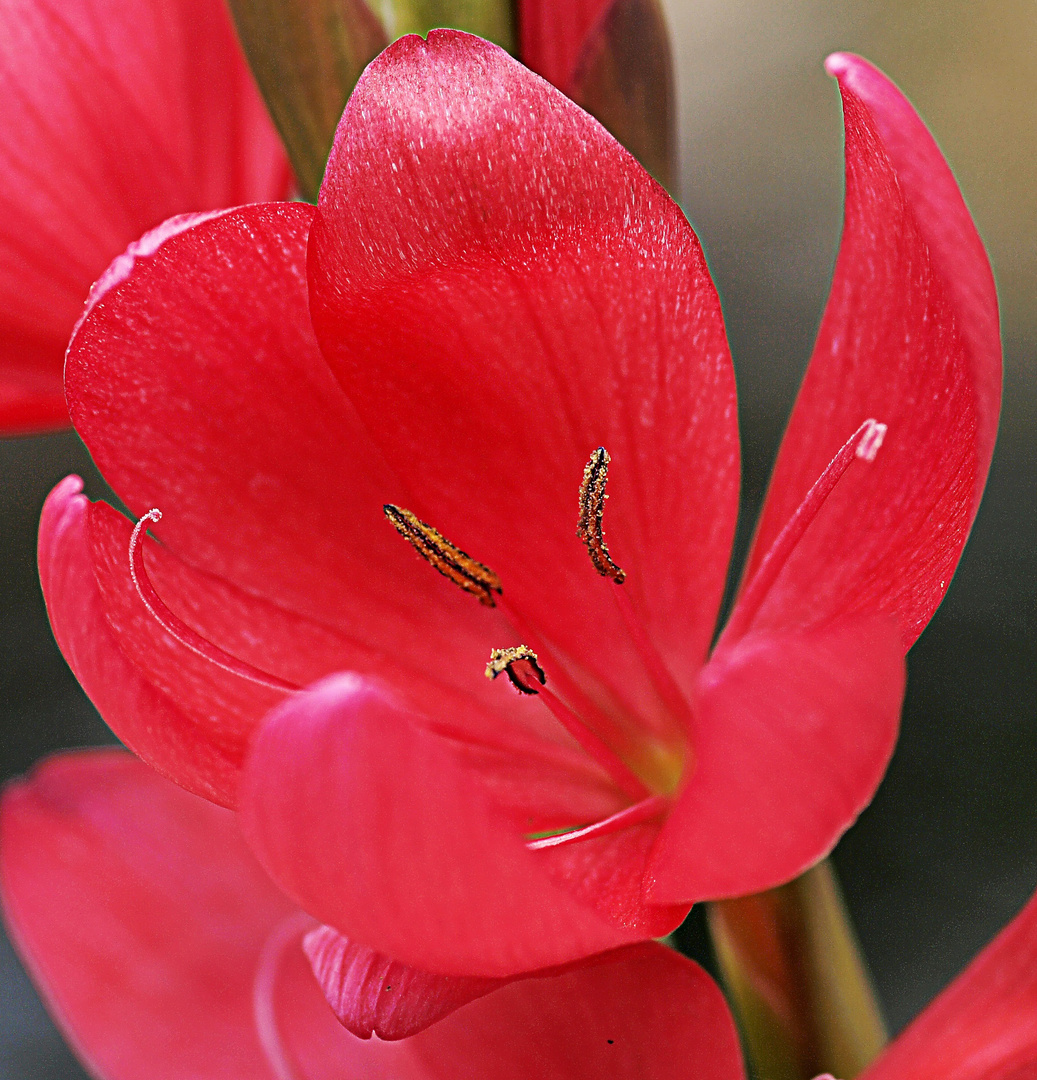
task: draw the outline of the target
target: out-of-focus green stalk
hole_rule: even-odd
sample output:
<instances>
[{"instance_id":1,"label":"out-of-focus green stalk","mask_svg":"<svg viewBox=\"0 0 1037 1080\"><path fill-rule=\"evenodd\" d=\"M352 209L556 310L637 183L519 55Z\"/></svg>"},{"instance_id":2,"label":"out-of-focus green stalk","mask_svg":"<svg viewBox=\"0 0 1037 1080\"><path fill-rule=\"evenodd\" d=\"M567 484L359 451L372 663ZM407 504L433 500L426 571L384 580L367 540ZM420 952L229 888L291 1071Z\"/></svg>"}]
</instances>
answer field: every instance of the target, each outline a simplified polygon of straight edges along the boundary
<instances>
[{"instance_id":1,"label":"out-of-focus green stalk","mask_svg":"<svg viewBox=\"0 0 1037 1080\"><path fill-rule=\"evenodd\" d=\"M826 859L789 884L757 895L709 904L709 925L723 978L736 1013L748 1055L758 1075L766 1080L807 1080L827 1072L843 1080L851 1080L877 1056L888 1038L872 985L831 864Z\"/></svg>"},{"instance_id":2,"label":"out-of-focus green stalk","mask_svg":"<svg viewBox=\"0 0 1037 1080\"><path fill-rule=\"evenodd\" d=\"M408 33L426 34L430 29L438 27L451 27L469 32L492 41L513 52L515 47L515 30L511 0L369 0L371 8L381 19L392 39Z\"/></svg>"},{"instance_id":3,"label":"out-of-focus green stalk","mask_svg":"<svg viewBox=\"0 0 1037 1080\"><path fill-rule=\"evenodd\" d=\"M228 0L244 51L287 151L302 197L315 202L337 124L347 99L364 67L389 42L383 26L363 0Z\"/></svg>"},{"instance_id":4,"label":"out-of-focus green stalk","mask_svg":"<svg viewBox=\"0 0 1037 1080\"><path fill-rule=\"evenodd\" d=\"M508 48L514 47L514 22L511 0L280 0L228 0L244 50L291 161L302 197L315 202L336 127L351 90L365 67L392 39L411 32L425 33L437 26L448 26L478 34Z\"/></svg>"}]
</instances>

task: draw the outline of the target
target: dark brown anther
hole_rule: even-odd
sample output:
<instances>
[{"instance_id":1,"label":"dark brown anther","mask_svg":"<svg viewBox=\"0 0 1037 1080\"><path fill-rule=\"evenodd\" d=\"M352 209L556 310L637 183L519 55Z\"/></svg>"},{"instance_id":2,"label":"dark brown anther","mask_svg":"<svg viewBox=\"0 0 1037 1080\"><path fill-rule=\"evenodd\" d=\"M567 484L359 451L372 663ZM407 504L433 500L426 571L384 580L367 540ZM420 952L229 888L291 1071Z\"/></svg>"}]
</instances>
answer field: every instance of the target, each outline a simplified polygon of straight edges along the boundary
<instances>
[{"instance_id":1,"label":"dark brown anther","mask_svg":"<svg viewBox=\"0 0 1037 1080\"><path fill-rule=\"evenodd\" d=\"M487 679L495 679L502 673L506 674L512 684L520 693L532 695L540 693L536 684L546 685L546 676L538 662L537 655L524 644L516 647L493 650L485 672Z\"/></svg>"},{"instance_id":2,"label":"dark brown anther","mask_svg":"<svg viewBox=\"0 0 1037 1080\"><path fill-rule=\"evenodd\" d=\"M430 565L465 591L477 597L482 604L489 607L495 607L494 593L500 594L503 588L497 574L454 545L433 527L417 518L411 511L387 503L383 508L388 519L398 531Z\"/></svg>"},{"instance_id":3,"label":"dark brown anther","mask_svg":"<svg viewBox=\"0 0 1037 1080\"><path fill-rule=\"evenodd\" d=\"M616 584L622 584L625 579L625 573L612 559L603 536L603 519L607 480L610 457L605 448L600 447L593 452L585 469L579 492L580 511L576 535L586 544L593 565L601 575L612 579Z\"/></svg>"}]
</instances>

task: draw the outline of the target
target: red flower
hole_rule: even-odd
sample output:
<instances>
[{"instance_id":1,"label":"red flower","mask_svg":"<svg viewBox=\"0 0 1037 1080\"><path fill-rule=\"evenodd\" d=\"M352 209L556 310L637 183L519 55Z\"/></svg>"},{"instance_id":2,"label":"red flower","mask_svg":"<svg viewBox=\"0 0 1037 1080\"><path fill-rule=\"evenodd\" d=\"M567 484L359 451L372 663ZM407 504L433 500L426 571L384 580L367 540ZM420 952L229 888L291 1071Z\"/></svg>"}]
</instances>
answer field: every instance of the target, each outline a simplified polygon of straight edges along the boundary
<instances>
[{"instance_id":1,"label":"red flower","mask_svg":"<svg viewBox=\"0 0 1037 1080\"><path fill-rule=\"evenodd\" d=\"M286 196L290 179L284 154L242 57L223 0L9 0L4 4L0 54L0 95L4 103L4 134L0 157L0 435L68 424L62 385L62 364L66 345L91 283L128 243L173 214Z\"/></svg>"},{"instance_id":2,"label":"red flower","mask_svg":"<svg viewBox=\"0 0 1037 1080\"><path fill-rule=\"evenodd\" d=\"M654 942L630 947L565 972L511 984L405 1043L357 1040L334 1022L298 945L313 922L285 900L249 854L230 813L182 791L121 751L95 751L54 758L5 793L0 812L0 897L14 942L60 1026L93 1075L104 1080L342 1080L490 1080L494 1077L641 1080L739 1080L742 1074L735 1030L719 990L699 967ZM384 1017L407 1005L393 981L374 971L361 989L370 1009Z\"/></svg>"},{"instance_id":3,"label":"red flower","mask_svg":"<svg viewBox=\"0 0 1037 1080\"><path fill-rule=\"evenodd\" d=\"M137 754L192 791L240 809L246 834L267 870L305 910L352 941L429 972L491 979L548 967L669 931L696 900L756 891L792 877L827 852L875 791L895 741L904 655L945 593L976 510L993 446L1001 384L997 308L987 259L949 171L918 117L886 78L857 58L834 56L847 117L847 208L842 250L817 348L786 436L736 608L710 654L737 509L738 457L733 375L718 304L697 240L677 207L590 117L494 47L453 32L401 40L370 67L345 110L318 205L250 206L148 236L101 280L70 348L65 380L74 422L108 480L136 515L161 507L160 544L143 540L126 565L132 524L68 479L50 496L40 529L40 573L56 636L75 672L112 727ZM538 654L546 687L526 659L510 670L538 699L483 679L489 649L522 645ZM399 528L466 593L435 573L389 528L382 505ZM608 509L601 534L605 454L612 454Z\"/></svg>"},{"instance_id":4,"label":"red flower","mask_svg":"<svg viewBox=\"0 0 1037 1080\"><path fill-rule=\"evenodd\" d=\"M716 986L693 964L655 944L635 945L556 975L517 981L404 1043L361 1042L333 1022L297 947L310 922L273 888L242 843L231 815L174 787L120 751L97 751L57 757L6 791L0 808L0 898L12 937L58 1023L94 1074L107 1080L178 1080L187 1074L213 1080L314 1080L349 1075L357 1080L488 1077L593 1078L740 1080L744 1075L731 1019ZM863 1075L862 1080L1024 1080L1037 1066L1037 897ZM355 986L365 1008L385 1019L406 1006L383 969L373 969Z\"/></svg>"}]
</instances>

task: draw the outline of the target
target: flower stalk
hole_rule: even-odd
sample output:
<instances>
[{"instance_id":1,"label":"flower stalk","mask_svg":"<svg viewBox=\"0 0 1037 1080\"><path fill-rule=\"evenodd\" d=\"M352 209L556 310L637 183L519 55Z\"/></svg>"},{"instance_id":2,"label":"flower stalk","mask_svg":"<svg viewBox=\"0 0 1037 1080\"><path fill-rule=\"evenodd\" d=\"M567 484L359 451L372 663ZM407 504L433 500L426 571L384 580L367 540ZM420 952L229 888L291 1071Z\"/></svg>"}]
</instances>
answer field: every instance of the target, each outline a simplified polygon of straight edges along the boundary
<instances>
[{"instance_id":1,"label":"flower stalk","mask_svg":"<svg viewBox=\"0 0 1037 1080\"><path fill-rule=\"evenodd\" d=\"M825 1072L849 1080L863 1071L884 1047L888 1039L880 1008L831 863L827 858L787 885L755 895L709 904L708 920L717 958L743 1037L746 1051L758 1075L771 1080L807 1080Z\"/></svg>"}]
</instances>

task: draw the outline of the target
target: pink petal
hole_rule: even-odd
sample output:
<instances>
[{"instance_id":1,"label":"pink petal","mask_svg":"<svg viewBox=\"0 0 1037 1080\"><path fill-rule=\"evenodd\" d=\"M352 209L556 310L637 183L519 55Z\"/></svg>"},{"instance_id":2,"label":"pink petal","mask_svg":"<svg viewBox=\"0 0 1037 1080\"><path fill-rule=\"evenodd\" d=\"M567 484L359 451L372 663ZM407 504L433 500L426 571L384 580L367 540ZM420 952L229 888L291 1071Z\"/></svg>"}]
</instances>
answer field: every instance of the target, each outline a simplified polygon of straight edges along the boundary
<instances>
[{"instance_id":1,"label":"pink petal","mask_svg":"<svg viewBox=\"0 0 1037 1080\"><path fill-rule=\"evenodd\" d=\"M108 724L132 750L183 786L217 802L233 802L239 764L211 740L199 738L194 720L182 710L176 699L160 690L126 657L109 625L94 571L88 524L89 502L81 493L82 483L78 477L68 477L55 488L44 505L40 526L38 555L42 590L58 645L77 678Z\"/></svg>"},{"instance_id":2,"label":"pink petal","mask_svg":"<svg viewBox=\"0 0 1037 1080\"><path fill-rule=\"evenodd\" d=\"M952 175L930 134L904 97L881 73L857 57L838 53L829 59L828 70L839 79L845 109L847 189L844 233L832 291L814 355L782 447L748 567L750 574L840 445L869 416L889 427L876 460L853 466L810 527L754 622L758 629L810 624L841 613L878 610L898 616L905 648L913 642L941 600L953 574L977 508L993 449L1000 401L1001 359L996 295L987 257Z\"/></svg>"},{"instance_id":3,"label":"pink petal","mask_svg":"<svg viewBox=\"0 0 1037 1080\"><path fill-rule=\"evenodd\" d=\"M575 535L579 481L592 451L604 445L613 457L605 531L634 608L679 681L688 689L711 636L735 519L738 477L734 386L720 309L697 239L677 206L595 121L496 47L455 32L433 31L427 41L409 37L396 43L367 69L343 115L323 187L310 244L311 307L318 339L334 371L411 496L406 506L503 577L505 602L546 639L561 662L581 667L613 714L649 718L657 706L611 595ZM414 558L400 546L401 569Z\"/></svg>"},{"instance_id":4,"label":"pink petal","mask_svg":"<svg viewBox=\"0 0 1037 1080\"><path fill-rule=\"evenodd\" d=\"M4 32L0 41L0 97L4 102L4 137L0 155L0 429L7 432L64 424L60 388L63 351L92 281L130 241L172 214L283 196L290 183L286 159L243 58L222 0L10 0L4 8Z\"/></svg>"},{"instance_id":5,"label":"pink petal","mask_svg":"<svg viewBox=\"0 0 1037 1080\"><path fill-rule=\"evenodd\" d=\"M365 1080L508 1080L518 1077L545 1080L740 1080L744 1075L736 1033L722 994L701 968L662 946L652 943L627 947L558 972L516 981L465 1006L414 1037L395 1042L361 1041L348 1036L333 1041L320 1014L309 1005L313 982L304 961L291 955L282 969L275 993L286 1041L297 1075L315 1080L347 1076Z\"/></svg>"},{"instance_id":6,"label":"pink petal","mask_svg":"<svg viewBox=\"0 0 1037 1080\"><path fill-rule=\"evenodd\" d=\"M922 1014L900 1035L874 1065L863 1074L864 1080L1024 1080L1037 1074L1037 899L1032 898L1022 912Z\"/></svg>"},{"instance_id":7,"label":"pink petal","mask_svg":"<svg viewBox=\"0 0 1037 1080\"><path fill-rule=\"evenodd\" d=\"M0 889L6 921L19 952L64 1032L92 1073L107 1080L179 1080L188 1075L211 1080L276 1080L260 1045L253 1014L253 986L262 947L276 926L294 910L270 883L242 843L232 815L178 789L122 751L94 751L53 758L5 792L0 813Z\"/></svg>"},{"instance_id":8,"label":"pink petal","mask_svg":"<svg viewBox=\"0 0 1037 1080\"><path fill-rule=\"evenodd\" d=\"M662 946L651 943L632 946L551 979L522 980L476 1002L416 1037L414 1051L432 1080L481 1080L491 1077L526 1077L550 1080L740 1080L744 1075L737 1035L721 992L700 968Z\"/></svg>"},{"instance_id":9,"label":"pink petal","mask_svg":"<svg viewBox=\"0 0 1037 1080\"><path fill-rule=\"evenodd\" d=\"M275 891L245 848L231 815L170 785L145 766L119 751L94 751L54 758L5 792L0 810L0 897L9 929L40 990L87 1068L102 1080L178 1080L186 1076L240 1080L280 1080L288 1074L314 1080L470 1080L522 1076L546 1080L743 1080L734 1025L717 988L699 967L657 944L634 945L570 969L512 983L404 1042L361 1041L343 1030L327 1007L297 942L309 922Z\"/></svg>"},{"instance_id":10,"label":"pink petal","mask_svg":"<svg viewBox=\"0 0 1037 1080\"><path fill-rule=\"evenodd\" d=\"M565 3L559 3L555 0L519 0L517 14L520 39L520 57L524 64L568 94L584 46L590 34L604 17L614 0L569 0Z\"/></svg>"},{"instance_id":11,"label":"pink petal","mask_svg":"<svg viewBox=\"0 0 1037 1080\"><path fill-rule=\"evenodd\" d=\"M904 664L895 625L889 618L856 617L822 630L776 634L753 633L715 656L702 672L691 741L695 764L652 852L646 895L654 902L695 902L761 891L793 878L826 854L869 801L883 775L895 743L905 682Z\"/></svg>"},{"instance_id":12,"label":"pink petal","mask_svg":"<svg viewBox=\"0 0 1037 1080\"><path fill-rule=\"evenodd\" d=\"M74 421L104 475L135 515L159 507L164 519L151 529L169 551L201 570L328 630L324 639L341 638L452 683L497 708L507 696L482 677L489 650L514 634L497 612L489 612L438 578L402 541L384 518L383 503L404 498L401 486L374 448L319 352L310 326L304 262L312 208L299 203L246 206L214 217L167 222L115 262L98 285L70 348L65 380ZM293 622L286 618L280 631L266 618L263 635L254 634L252 663L261 668L286 662L297 674L284 676L301 683L355 662L355 649L341 650L336 661L316 663L309 641L292 646ZM214 597L208 613L199 595L193 616L223 624L215 643L232 652L248 625L236 629ZM174 579L159 595L176 610L179 585ZM113 556L124 568L124 551Z\"/></svg>"},{"instance_id":13,"label":"pink petal","mask_svg":"<svg viewBox=\"0 0 1037 1080\"><path fill-rule=\"evenodd\" d=\"M468 978L437 975L401 964L384 955L349 940L329 927L324 926L311 931L304 940L304 948L329 1003L343 1025L359 1038L368 1039L374 1034L383 1040L395 1040L412 1036L464 1005L504 985L508 980Z\"/></svg>"},{"instance_id":14,"label":"pink petal","mask_svg":"<svg viewBox=\"0 0 1037 1080\"><path fill-rule=\"evenodd\" d=\"M48 609L61 649L102 715L127 745L160 771L196 793L235 806L238 775L247 744L260 719L285 695L232 675L184 647L150 615L135 592L128 570L129 521L104 504L88 505L71 477L49 499L41 528L41 566ZM495 797L518 822L532 819L531 831L564 827L573 821L607 816L618 808L616 792L602 772L542 713L509 695L500 699L500 709L489 713L478 701L440 685L357 642L195 570L151 541L146 541L145 564L161 596L168 596L178 615L207 639L218 641L236 657L301 686L343 665L390 680L403 698L432 711L459 738L467 738L466 757L492 779Z\"/></svg>"},{"instance_id":15,"label":"pink petal","mask_svg":"<svg viewBox=\"0 0 1037 1080\"><path fill-rule=\"evenodd\" d=\"M605 920L552 880L524 844L521 827L493 800L491 787L454 740L434 733L413 709L400 705L387 687L353 676L335 676L284 703L265 721L250 750L240 791L242 827L251 845L275 880L313 916L353 940L414 967L441 974L495 978L560 964L633 940L641 934Z\"/></svg>"}]
</instances>

